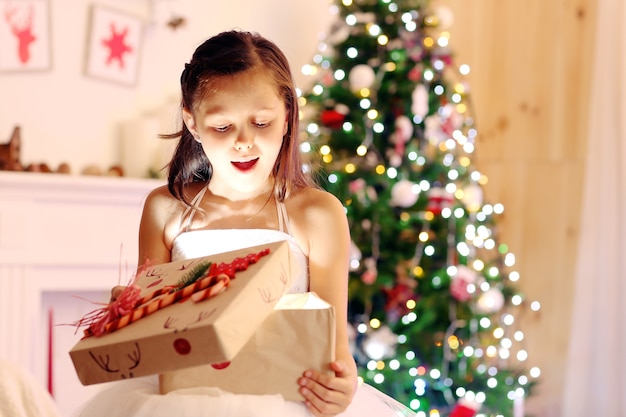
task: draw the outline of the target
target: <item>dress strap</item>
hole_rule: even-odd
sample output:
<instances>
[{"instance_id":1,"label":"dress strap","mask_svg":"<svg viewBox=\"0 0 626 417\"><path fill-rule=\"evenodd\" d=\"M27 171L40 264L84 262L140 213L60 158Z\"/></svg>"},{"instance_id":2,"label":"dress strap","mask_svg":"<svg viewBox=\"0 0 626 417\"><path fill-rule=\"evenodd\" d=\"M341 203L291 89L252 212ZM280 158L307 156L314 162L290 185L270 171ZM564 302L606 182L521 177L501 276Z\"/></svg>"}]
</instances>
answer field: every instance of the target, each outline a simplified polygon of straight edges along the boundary
<instances>
[{"instance_id":1,"label":"dress strap","mask_svg":"<svg viewBox=\"0 0 626 417\"><path fill-rule=\"evenodd\" d=\"M191 226L192 221L195 214L198 209L199 204L204 196L208 188L208 184L200 190L192 200L189 206L185 210L181 218L181 226L183 222L185 223L184 228L180 227L184 232L188 232Z\"/></svg>"},{"instance_id":2,"label":"dress strap","mask_svg":"<svg viewBox=\"0 0 626 417\"><path fill-rule=\"evenodd\" d=\"M289 224L289 220L284 202L276 202L277 207L278 221L279 231L285 232L289 235L292 235L290 229Z\"/></svg>"}]
</instances>

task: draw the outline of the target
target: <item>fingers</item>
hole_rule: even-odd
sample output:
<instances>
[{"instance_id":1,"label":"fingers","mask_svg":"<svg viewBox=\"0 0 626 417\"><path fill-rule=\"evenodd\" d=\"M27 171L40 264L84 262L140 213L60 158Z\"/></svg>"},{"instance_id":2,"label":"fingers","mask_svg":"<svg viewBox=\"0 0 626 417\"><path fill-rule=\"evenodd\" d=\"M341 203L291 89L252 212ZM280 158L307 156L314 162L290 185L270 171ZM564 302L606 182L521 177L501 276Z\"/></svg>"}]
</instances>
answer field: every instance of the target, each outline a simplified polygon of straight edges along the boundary
<instances>
[{"instance_id":1,"label":"fingers","mask_svg":"<svg viewBox=\"0 0 626 417\"><path fill-rule=\"evenodd\" d=\"M116 300L125 288L124 286L116 286L112 288L111 293L110 303L116 301Z\"/></svg>"},{"instance_id":2,"label":"fingers","mask_svg":"<svg viewBox=\"0 0 626 417\"><path fill-rule=\"evenodd\" d=\"M307 370L303 375L298 382L300 385L300 391L305 400L305 404L316 417L329 416L333 416L342 412L348 407L352 399L353 393L353 379L351 374L345 366L339 362L332 362L330 368L334 371L335 375L329 375L313 370Z\"/></svg>"}]
</instances>

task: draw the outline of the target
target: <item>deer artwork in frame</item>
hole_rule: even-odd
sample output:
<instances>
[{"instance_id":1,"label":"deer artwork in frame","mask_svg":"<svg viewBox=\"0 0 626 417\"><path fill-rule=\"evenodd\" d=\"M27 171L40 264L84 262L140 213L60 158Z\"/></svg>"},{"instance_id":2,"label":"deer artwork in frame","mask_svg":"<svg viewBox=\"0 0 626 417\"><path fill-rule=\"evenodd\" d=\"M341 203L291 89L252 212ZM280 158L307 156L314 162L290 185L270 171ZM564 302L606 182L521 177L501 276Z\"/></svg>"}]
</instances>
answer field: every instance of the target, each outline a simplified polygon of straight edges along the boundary
<instances>
[{"instance_id":1,"label":"deer artwork in frame","mask_svg":"<svg viewBox=\"0 0 626 417\"><path fill-rule=\"evenodd\" d=\"M49 18L49 7L48 0L0 0L0 71L15 71L46 70L50 68L51 64Z\"/></svg>"}]
</instances>

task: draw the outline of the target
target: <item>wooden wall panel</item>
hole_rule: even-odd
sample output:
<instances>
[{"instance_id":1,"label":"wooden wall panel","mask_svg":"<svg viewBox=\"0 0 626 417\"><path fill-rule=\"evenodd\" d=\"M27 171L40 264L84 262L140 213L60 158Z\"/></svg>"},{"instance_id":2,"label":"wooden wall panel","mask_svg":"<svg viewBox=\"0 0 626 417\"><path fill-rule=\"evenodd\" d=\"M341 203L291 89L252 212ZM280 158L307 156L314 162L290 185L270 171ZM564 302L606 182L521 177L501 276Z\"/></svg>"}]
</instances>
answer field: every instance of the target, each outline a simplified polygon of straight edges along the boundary
<instances>
[{"instance_id":1,"label":"wooden wall panel","mask_svg":"<svg viewBox=\"0 0 626 417\"><path fill-rule=\"evenodd\" d=\"M542 312L524 317L531 364L542 367L541 383L527 405L527 411L537 417L556 417L560 415L569 333L576 259L589 108L588 104L595 24L596 0L440 0L453 10L455 18L451 33L451 47L456 56L456 64L467 63L473 69L468 77L479 135L476 150L475 164L490 179L484 190L487 201L504 203L505 211L500 218L500 235L516 256L521 277L520 288L531 298L542 302Z\"/></svg>"}]
</instances>

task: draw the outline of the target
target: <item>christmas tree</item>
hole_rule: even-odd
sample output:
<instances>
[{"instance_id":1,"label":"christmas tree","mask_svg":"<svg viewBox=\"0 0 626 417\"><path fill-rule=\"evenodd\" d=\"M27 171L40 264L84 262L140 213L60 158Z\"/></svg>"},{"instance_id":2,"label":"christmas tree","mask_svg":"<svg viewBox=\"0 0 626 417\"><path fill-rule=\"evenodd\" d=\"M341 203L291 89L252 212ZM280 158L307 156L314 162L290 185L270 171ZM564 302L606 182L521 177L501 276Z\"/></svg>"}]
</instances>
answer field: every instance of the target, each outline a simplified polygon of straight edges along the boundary
<instances>
[{"instance_id":1,"label":"christmas tree","mask_svg":"<svg viewBox=\"0 0 626 417\"><path fill-rule=\"evenodd\" d=\"M353 351L362 379L416 410L417 416L521 416L523 399L529 395L540 370L527 367L523 336L517 317L526 309L538 309L514 288L520 274L515 269L515 255L498 239L496 219L504 207L483 201L483 187L488 178L472 166L478 130L473 117L466 75L470 69L464 65L456 66L449 45L452 14L447 7L424 0L344 0L331 6L336 18L311 64L301 68L314 82L300 97L303 132L302 148L311 156L310 168L317 171L321 184L344 203L350 224L353 242L349 288L349 315L353 336Z\"/></svg>"}]
</instances>

